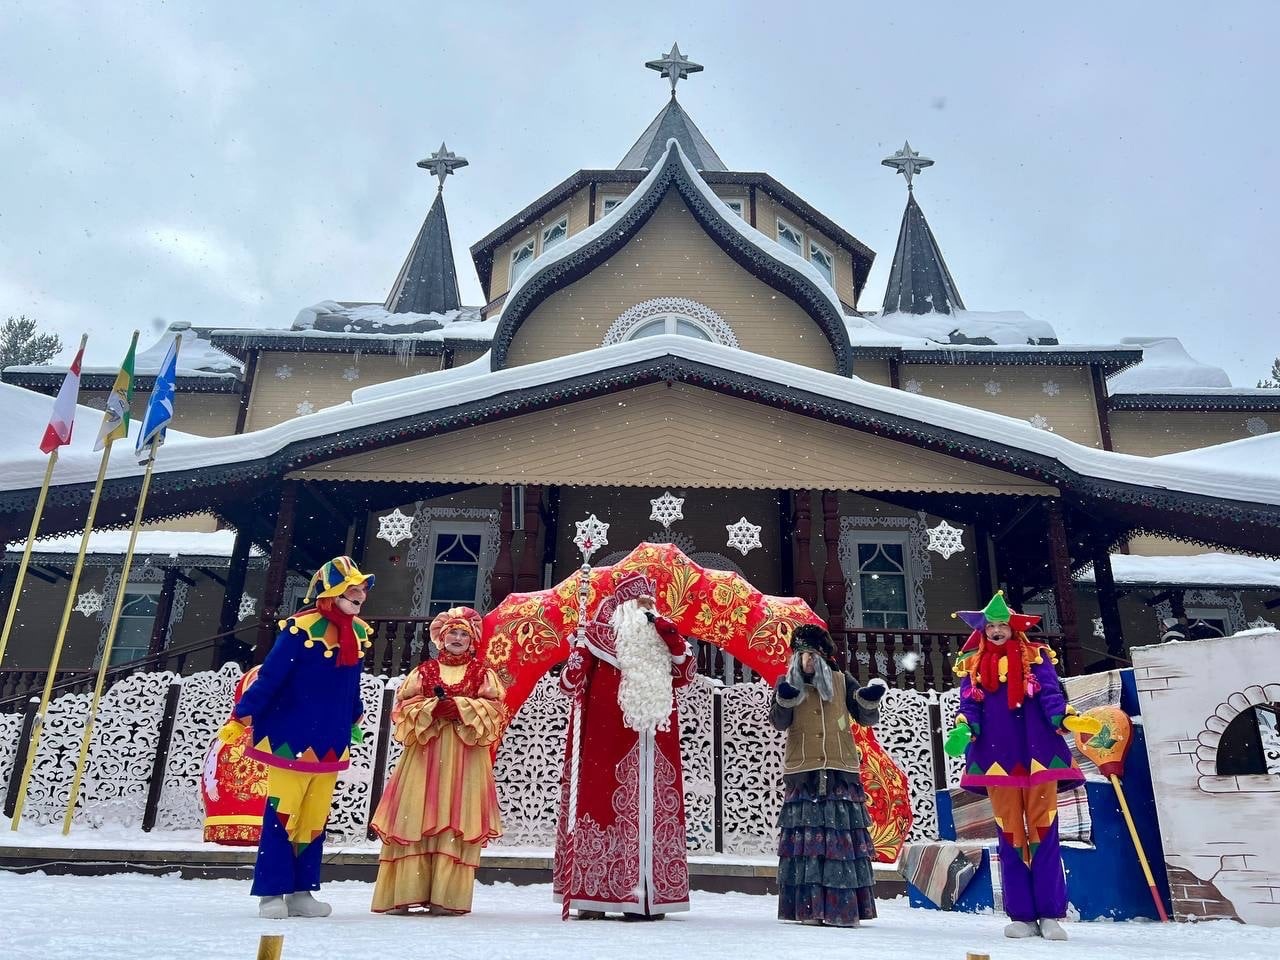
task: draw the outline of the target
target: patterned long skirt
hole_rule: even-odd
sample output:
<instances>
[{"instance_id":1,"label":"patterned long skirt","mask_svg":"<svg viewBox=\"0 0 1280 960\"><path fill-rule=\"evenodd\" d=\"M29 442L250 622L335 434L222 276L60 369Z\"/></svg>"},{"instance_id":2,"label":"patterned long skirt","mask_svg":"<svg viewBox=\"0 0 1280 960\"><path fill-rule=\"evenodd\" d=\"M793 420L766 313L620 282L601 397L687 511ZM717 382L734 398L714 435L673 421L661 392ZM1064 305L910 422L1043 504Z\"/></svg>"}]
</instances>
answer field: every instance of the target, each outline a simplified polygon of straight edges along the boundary
<instances>
[{"instance_id":1,"label":"patterned long skirt","mask_svg":"<svg viewBox=\"0 0 1280 960\"><path fill-rule=\"evenodd\" d=\"M853 926L860 920L876 918L872 864L874 852L864 790L858 775L833 770L793 774L784 778L784 800L779 817L778 918L793 921L818 921L837 926Z\"/></svg>"}]
</instances>

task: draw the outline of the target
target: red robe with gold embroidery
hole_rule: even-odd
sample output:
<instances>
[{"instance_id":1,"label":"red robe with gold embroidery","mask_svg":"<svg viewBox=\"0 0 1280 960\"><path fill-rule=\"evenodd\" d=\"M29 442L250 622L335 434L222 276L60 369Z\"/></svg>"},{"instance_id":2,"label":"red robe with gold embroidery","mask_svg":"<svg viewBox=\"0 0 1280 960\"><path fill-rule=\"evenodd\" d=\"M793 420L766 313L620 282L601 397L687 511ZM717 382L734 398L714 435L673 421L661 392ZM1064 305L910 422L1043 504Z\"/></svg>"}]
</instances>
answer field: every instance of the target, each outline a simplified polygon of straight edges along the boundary
<instances>
[{"instance_id":1,"label":"red robe with gold embroidery","mask_svg":"<svg viewBox=\"0 0 1280 960\"><path fill-rule=\"evenodd\" d=\"M689 909L687 855L679 723L673 694L669 729L642 734L626 726L617 697L622 676L618 668L612 628L596 621L587 630L587 648L574 648L561 675L561 688L573 698L569 730L581 722L580 746L575 767L572 734L568 740L561 786L553 881L556 901L569 897L571 908L657 915ZM682 658L672 658L673 689L690 683L696 674L696 662L687 647ZM570 810L572 776L577 771L576 801ZM668 622L658 620L659 630L675 630Z\"/></svg>"}]
</instances>

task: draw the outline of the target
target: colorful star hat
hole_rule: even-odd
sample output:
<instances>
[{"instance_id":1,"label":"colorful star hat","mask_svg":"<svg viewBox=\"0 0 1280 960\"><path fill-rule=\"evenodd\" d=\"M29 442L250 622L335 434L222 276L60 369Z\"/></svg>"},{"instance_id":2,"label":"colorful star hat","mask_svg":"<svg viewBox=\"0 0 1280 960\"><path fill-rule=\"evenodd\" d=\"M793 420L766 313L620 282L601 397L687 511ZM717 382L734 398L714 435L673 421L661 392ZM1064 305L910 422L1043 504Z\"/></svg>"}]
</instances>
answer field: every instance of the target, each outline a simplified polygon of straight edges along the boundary
<instances>
[{"instance_id":1,"label":"colorful star hat","mask_svg":"<svg viewBox=\"0 0 1280 960\"><path fill-rule=\"evenodd\" d=\"M304 603L310 603L318 599L341 596L350 586L363 584L370 588L374 586L375 578L373 574L362 574L351 557L341 556L333 559L322 566L310 581Z\"/></svg>"},{"instance_id":2,"label":"colorful star hat","mask_svg":"<svg viewBox=\"0 0 1280 960\"><path fill-rule=\"evenodd\" d=\"M982 638L986 625L990 623L1008 623L1012 631L1023 633L1040 622L1040 616L1016 613L1010 609L1004 599L1003 590L997 592L982 610L972 611L958 611L952 614L952 618L959 618L972 628L973 632L962 649L967 651L976 647L978 641Z\"/></svg>"}]
</instances>

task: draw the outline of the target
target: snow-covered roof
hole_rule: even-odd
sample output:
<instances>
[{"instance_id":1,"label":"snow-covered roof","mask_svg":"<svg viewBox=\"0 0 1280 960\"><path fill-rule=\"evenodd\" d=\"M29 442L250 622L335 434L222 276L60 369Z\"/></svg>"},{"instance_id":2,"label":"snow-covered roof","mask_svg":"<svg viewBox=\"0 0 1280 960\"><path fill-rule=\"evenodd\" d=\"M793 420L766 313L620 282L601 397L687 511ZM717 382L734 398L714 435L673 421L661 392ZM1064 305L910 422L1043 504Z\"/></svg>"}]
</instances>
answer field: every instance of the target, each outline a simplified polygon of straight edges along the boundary
<instances>
[{"instance_id":1,"label":"snow-covered roof","mask_svg":"<svg viewBox=\"0 0 1280 960\"><path fill-rule=\"evenodd\" d=\"M975 346L1014 345L1053 346L1058 343L1055 331L1048 323L1035 319L1020 311L987 311L955 310L951 314L935 312L920 315L907 313L873 314L870 318L873 324L880 329L906 337L922 338L942 344L963 344Z\"/></svg>"},{"instance_id":2,"label":"snow-covered roof","mask_svg":"<svg viewBox=\"0 0 1280 960\"><path fill-rule=\"evenodd\" d=\"M270 456L294 442L336 435L359 427L449 409L517 391L608 371L663 357L676 357L779 386L812 392L834 400L928 424L982 441L996 439L1014 449L1051 458L1080 475L1153 488L1160 488L1248 503L1280 504L1280 450L1268 447L1259 454L1270 457L1270 466L1255 462L1246 468L1231 460L1190 464L1098 450L1038 428L1025 421L687 337L663 335L590 350L549 360L493 371L484 358L451 371L406 378L356 392L352 400L257 431L233 436L203 438L176 436L164 447L154 469L160 474L245 462ZM39 485L44 460L31 439L29 452L0 461L0 489L28 489ZM61 461L55 480L60 483L87 482L96 474L97 456L75 447ZM129 451L117 451L107 472L110 477L138 476L141 470Z\"/></svg>"},{"instance_id":3,"label":"snow-covered roof","mask_svg":"<svg viewBox=\"0 0 1280 960\"><path fill-rule=\"evenodd\" d=\"M183 343L178 353L177 374L184 377L238 377L242 369L241 362L213 345L208 338L209 330L193 327L188 321L175 321L170 324L157 340L147 347L136 352L134 370L135 376L156 376L174 338L181 333ZM28 365L7 367L5 372L27 374L65 374L70 367L65 364L55 365ZM121 368L118 363L112 366L82 365L81 376L102 375L115 376ZM121 361L128 342L121 344Z\"/></svg>"},{"instance_id":4,"label":"snow-covered roof","mask_svg":"<svg viewBox=\"0 0 1280 960\"><path fill-rule=\"evenodd\" d=\"M1152 462L1158 463L1178 469L1226 469L1244 476L1250 476L1259 481L1269 479L1280 483L1280 430L1228 442L1160 456L1152 458Z\"/></svg>"},{"instance_id":5,"label":"snow-covered roof","mask_svg":"<svg viewBox=\"0 0 1280 960\"><path fill-rule=\"evenodd\" d=\"M1134 585L1183 585L1201 587L1246 587L1280 589L1280 561L1215 552L1182 556L1147 556L1128 554L1111 554L1112 573L1115 583ZM1094 583L1094 572L1091 568L1075 576L1079 582Z\"/></svg>"},{"instance_id":6,"label":"snow-covered roof","mask_svg":"<svg viewBox=\"0 0 1280 960\"><path fill-rule=\"evenodd\" d=\"M1141 348L1143 352L1143 362L1110 378L1107 389L1111 395L1161 393L1177 390L1192 392L1207 388L1228 388L1232 386L1227 373L1221 368L1203 363L1191 357L1179 340L1173 337L1127 337L1120 341L1122 345Z\"/></svg>"},{"instance_id":7,"label":"snow-covered roof","mask_svg":"<svg viewBox=\"0 0 1280 960\"><path fill-rule=\"evenodd\" d=\"M5 460L22 460L26 458L45 463L45 455L39 452L39 443L52 412L54 397L12 384L0 383L0 408L6 412L0 419L0 450L5 451ZM64 463L79 458L98 460L101 456L92 450L103 416L104 411L77 404L71 443L60 451L60 462L54 473L55 484L62 479ZM133 443L141 418L133 417L130 424L131 436L130 441L117 441L113 446L112 463L118 463L133 455ZM170 428L166 434L166 445L194 440L195 436ZM175 403L182 404L182 398L180 394Z\"/></svg>"},{"instance_id":8,"label":"snow-covered roof","mask_svg":"<svg viewBox=\"0 0 1280 960\"><path fill-rule=\"evenodd\" d=\"M340 302L330 300L321 302L300 311L292 324L291 331L309 333L324 332L345 334L369 334L400 337L409 334L437 332L442 337L473 339L488 339L481 333L477 333L475 327L480 321L481 307L464 307L443 312L426 314L409 312L393 313L380 303Z\"/></svg>"},{"instance_id":9,"label":"snow-covered roof","mask_svg":"<svg viewBox=\"0 0 1280 960\"><path fill-rule=\"evenodd\" d=\"M138 533L134 553L144 556L172 556L231 557L236 535L234 530L205 531L142 530ZM90 535L87 554L123 555L126 551L129 538L129 530L94 530ZM33 552L39 554L77 555L80 545L80 534L64 536L40 538L34 543ZM26 545L22 540L8 544L5 549L9 553L21 553ZM250 555L254 557L265 556L260 548L251 545Z\"/></svg>"}]
</instances>

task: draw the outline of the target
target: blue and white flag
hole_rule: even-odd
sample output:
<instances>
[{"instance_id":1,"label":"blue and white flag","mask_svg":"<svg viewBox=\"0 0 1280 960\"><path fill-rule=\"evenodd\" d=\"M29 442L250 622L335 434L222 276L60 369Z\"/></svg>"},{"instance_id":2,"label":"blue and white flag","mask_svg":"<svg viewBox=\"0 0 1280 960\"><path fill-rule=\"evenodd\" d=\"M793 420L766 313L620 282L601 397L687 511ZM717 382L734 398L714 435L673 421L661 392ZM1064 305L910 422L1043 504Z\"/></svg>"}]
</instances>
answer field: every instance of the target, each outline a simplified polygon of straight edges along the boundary
<instances>
[{"instance_id":1,"label":"blue and white flag","mask_svg":"<svg viewBox=\"0 0 1280 960\"><path fill-rule=\"evenodd\" d=\"M173 417L176 391L176 366L178 351L181 344L181 336L176 336L164 358L156 378L137 437L135 450L140 463L148 458L152 442L157 449L164 441L166 429Z\"/></svg>"}]
</instances>

